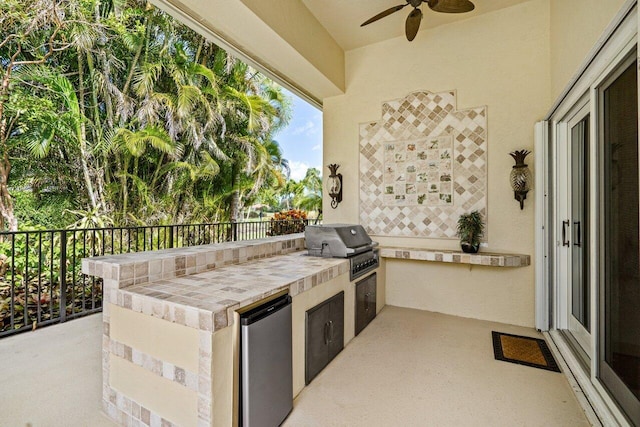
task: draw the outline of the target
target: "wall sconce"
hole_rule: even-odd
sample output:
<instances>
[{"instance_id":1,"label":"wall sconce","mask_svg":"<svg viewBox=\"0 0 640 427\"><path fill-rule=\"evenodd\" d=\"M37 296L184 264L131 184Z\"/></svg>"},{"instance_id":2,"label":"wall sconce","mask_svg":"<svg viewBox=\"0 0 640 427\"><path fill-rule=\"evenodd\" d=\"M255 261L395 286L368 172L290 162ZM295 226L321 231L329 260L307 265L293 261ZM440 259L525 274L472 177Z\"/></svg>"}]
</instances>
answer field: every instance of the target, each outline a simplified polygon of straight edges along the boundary
<instances>
[{"instance_id":1,"label":"wall sconce","mask_svg":"<svg viewBox=\"0 0 640 427\"><path fill-rule=\"evenodd\" d=\"M335 209L342 200L342 175L336 172L340 165L334 164L330 164L328 167L331 173L328 178L328 192L331 199L331 207Z\"/></svg>"},{"instance_id":2,"label":"wall sconce","mask_svg":"<svg viewBox=\"0 0 640 427\"><path fill-rule=\"evenodd\" d=\"M514 159L516 163L512 168L510 175L510 180L511 186L514 192L514 198L519 201L521 210L523 209L524 203L527 193L531 188L531 184L533 179L531 170L528 167L524 162L527 155L531 153L529 150L517 150L508 154Z\"/></svg>"}]
</instances>

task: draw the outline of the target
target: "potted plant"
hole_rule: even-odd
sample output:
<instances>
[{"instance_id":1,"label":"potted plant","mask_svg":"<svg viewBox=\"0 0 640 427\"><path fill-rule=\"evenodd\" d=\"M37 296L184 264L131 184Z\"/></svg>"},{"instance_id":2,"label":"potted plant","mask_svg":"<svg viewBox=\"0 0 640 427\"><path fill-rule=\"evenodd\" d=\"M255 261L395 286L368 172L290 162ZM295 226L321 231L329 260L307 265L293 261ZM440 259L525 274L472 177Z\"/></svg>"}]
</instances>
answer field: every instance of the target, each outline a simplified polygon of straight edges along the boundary
<instances>
[{"instance_id":1,"label":"potted plant","mask_svg":"<svg viewBox=\"0 0 640 427\"><path fill-rule=\"evenodd\" d=\"M458 220L457 225L457 236L459 236L462 250L466 253L477 253L480 246L480 240L483 235L484 225L481 214L477 210L470 213L461 215Z\"/></svg>"}]
</instances>

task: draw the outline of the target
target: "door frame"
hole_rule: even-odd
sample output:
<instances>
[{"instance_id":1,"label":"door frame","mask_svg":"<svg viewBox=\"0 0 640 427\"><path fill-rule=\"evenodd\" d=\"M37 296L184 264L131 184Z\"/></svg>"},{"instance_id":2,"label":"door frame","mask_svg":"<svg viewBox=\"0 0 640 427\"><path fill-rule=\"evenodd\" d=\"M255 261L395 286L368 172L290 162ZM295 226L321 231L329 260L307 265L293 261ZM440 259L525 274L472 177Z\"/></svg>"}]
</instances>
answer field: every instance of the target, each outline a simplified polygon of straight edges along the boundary
<instances>
[{"instance_id":1,"label":"door frame","mask_svg":"<svg viewBox=\"0 0 640 427\"><path fill-rule=\"evenodd\" d=\"M549 331L549 335L570 372L566 373L577 381L579 388L576 392L586 398L602 423L606 425L630 425L598 377L598 365L600 357L597 339L599 339L599 277L599 236L597 232L600 218L598 209L599 201L598 187L601 183L596 179L590 180L589 187L590 266L589 277L591 289L591 346L592 350L590 372L585 370L563 334L559 332L567 318L566 292L562 296L558 282L558 270L555 266L563 259L556 243L561 239L561 230L558 226L558 197L556 192L559 175L554 159L558 139L566 136L568 126L558 126L585 96L588 100L590 116L589 171L597 171L599 158L597 147L600 129L597 98L599 87L638 45L638 23L637 0L628 0L596 44L579 70L553 106L543 121L536 125L536 147L538 155L545 158L536 163L536 189L542 189L536 197L536 327L543 331Z\"/></svg>"},{"instance_id":2,"label":"door frame","mask_svg":"<svg viewBox=\"0 0 640 427\"><path fill-rule=\"evenodd\" d=\"M601 365L604 361L604 355L602 351L605 345L604 299L605 289L604 285L605 277L605 256L598 256L597 274L596 281L602 286L596 287L597 299L596 309L598 313L598 323L591 324L597 328L597 337L592 337L597 350L597 359L591 363L597 366L598 383L608 390L612 387L616 388L618 394L623 395L622 399L627 402L627 405L634 406L634 413L638 416L640 405L637 401L638 399L626 390L621 390L624 385L610 367L605 369L604 373ZM605 78L600 80L595 88L595 100L598 111L598 123L599 127L597 136L599 141L604 141L604 129L602 125L604 116L603 93L607 88L631 66L635 64L636 68L638 63L638 51L629 53ZM604 225L605 219L603 214L604 198L604 192L599 190L596 211L598 228L594 229L598 233L597 240L598 246L593 248L600 254L604 254ZM604 148L601 144L597 144L597 173L593 175L598 177L597 184L600 189L604 189ZM606 386L601 378L605 375L609 376L611 381L616 383ZM637 177L640 181L640 170Z\"/></svg>"}]
</instances>

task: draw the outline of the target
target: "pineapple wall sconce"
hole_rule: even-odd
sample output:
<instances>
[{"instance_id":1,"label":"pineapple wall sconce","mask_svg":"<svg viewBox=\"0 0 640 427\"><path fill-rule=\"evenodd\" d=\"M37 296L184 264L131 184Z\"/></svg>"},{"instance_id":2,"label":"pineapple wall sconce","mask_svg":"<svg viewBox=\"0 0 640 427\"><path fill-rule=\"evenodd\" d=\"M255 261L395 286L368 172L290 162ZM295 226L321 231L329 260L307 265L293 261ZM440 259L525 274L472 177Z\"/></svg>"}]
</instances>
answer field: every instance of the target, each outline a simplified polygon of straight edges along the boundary
<instances>
[{"instance_id":1,"label":"pineapple wall sconce","mask_svg":"<svg viewBox=\"0 0 640 427\"><path fill-rule=\"evenodd\" d=\"M330 171L327 183L329 196L331 197L331 208L336 209L338 205L342 200L342 174L336 172L340 165L334 164L327 165Z\"/></svg>"},{"instance_id":2,"label":"pineapple wall sconce","mask_svg":"<svg viewBox=\"0 0 640 427\"><path fill-rule=\"evenodd\" d=\"M515 160L515 163L510 174L510 183L514 193L514 197L520 204L521 211L523 209L525 200L528 192L531 188L533 178L532 173L527 164L524 163L527 155L531 153L529 150L517 150L508 154Z\"/></svg>"}]
</instances>

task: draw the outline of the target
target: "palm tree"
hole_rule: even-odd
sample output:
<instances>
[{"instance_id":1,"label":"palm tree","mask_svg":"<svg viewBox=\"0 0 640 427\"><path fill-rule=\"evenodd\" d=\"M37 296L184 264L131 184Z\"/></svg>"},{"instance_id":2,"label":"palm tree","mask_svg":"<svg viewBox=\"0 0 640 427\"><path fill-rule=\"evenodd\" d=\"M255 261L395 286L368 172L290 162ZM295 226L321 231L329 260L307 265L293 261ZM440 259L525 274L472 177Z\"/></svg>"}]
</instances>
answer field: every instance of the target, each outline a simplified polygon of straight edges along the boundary
<instances>
[{"instance_id":1,"label":"palm tree","mask_svg":"<svg viewBox=\"0 0 640 427\"><path fill-rule=\"evenodd\" d=\"M233 58L221 49L215 55L216 74L220 76L226 95L223 99L226 131L221 141L225 150L233 160L230 170L229 217L232 221L238 220L243 194L254 196L265 181L276 170L283 168L282 156L274 142L270 142L271 134L288 122L290 114L290 102L279 89L275 88L272 83L245 64ZM279 166L274 164L274 154Z\"/></svg>"},{"instance_id":2,"label":"palm tree","mask_svg":"<svg viewBox=\"0 0 640 427\"><path fill-rule=\"evenodd\" d=\"M303 191L303 187L301 183L291 179L289 179L281 189L280 194L281 204L281 208L289 210L295 205L294 200L298 194Z\"/></svg>"},{"instance_id":3,"label":"palm tree","mask_svg":"<svg viewBox=\"0 0 640 427\"><path fill-rule=\"evenodd\" d=\"M19 116L5 116L5 109L12 100L11 96L16 85L13 84L13 72L25 66L48 63L51 56L70 47L63 34L63 29L67 23L64 14L59 13L65 4L61 1L39 1L27 2L16 0L3 0L0 5L0 60L0 229L4 230L6 224L14 232L18 226L14 211L13 201L9 189L9 182L12 165L10 159L12 128L17 125Z\"/></svg>"},{"instance_id":4,"label":"palm tree","mask_svg":"<svg viewBox=\"0 0 640 427\"><path fill-rule=\"evenodd\" d=\"M296 206L307 211L315 211L321 214L322 204L322 180L319 169L314 168L309 168L306 173L305 177L301 181L302 191L299 192L294 199Z\"/></svg>"},{"instance_id":5,"label":"palm tree","mask_svg":"<svg viewBox=\"0 0 640 427\"><path fill-rule=\"evenodd\" d=\"M94 189L93 180L95 175L92 171L90 165L90 155L86 134L86 118L82 112L81 104L74 87L70 80L62 74L53 72L49 68L39 67L24 67L18 74L20 79L40 83L43 90L60 101L56 119L43 123L40 132L45 134L48 138L38 141L31 140L28 145L36 156L43 157L48 154L52 143L56 140L60 143L69 144L78 149L82 175L88 196L93 210L99 209L99 198ZM68 145L65 149L69 149Z\"/></svg>"},{"instance_id":6,"label":"palm tree","mask_svg":"<svg viewBox=\"0 0 640 427\"><path fill-rule=\"evenodd\" d=\"M29 148L19 170L27 186L37 187L36 182L66 186L87 195L77 197L76 210L112 218L117 223L212 218L236 218L242 206L251 202L264 187L282 185L289 176L288 164L272 135L290 119L290 102L281 89L271 81L142 0L70 0L38 0L37 7L50 1L62 7L70 25L60 29L74 49L49 55L39 68L23 71L20 89L32 103L17 102L9 109L20 116L14 124L10 144ZM64 167L81 171L82 180L76 180L73 173L60 173ZM0 46L0 64L6 64L4 47ZM33 168L35 161L47 167ZM12 5L19 0L6 0ZM4 21L0 13L0 27Z\"/></svg>"}]
</instances>

